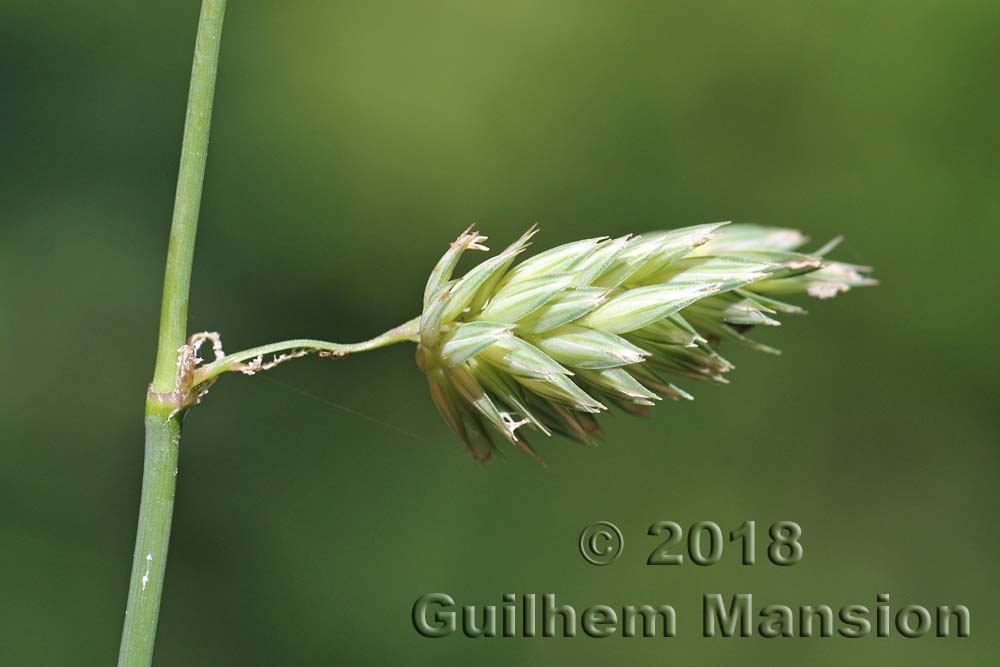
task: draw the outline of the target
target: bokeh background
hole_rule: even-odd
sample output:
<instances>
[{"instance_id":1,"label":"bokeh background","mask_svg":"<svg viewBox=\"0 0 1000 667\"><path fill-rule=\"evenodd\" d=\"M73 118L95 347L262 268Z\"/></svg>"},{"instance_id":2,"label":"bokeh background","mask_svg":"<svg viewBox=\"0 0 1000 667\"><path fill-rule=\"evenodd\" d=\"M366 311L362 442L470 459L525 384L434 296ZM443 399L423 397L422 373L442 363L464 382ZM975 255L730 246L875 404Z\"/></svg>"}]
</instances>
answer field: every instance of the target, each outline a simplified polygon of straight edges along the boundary
<instances>
[{"instance_id":1,"label":"bokeh background","mask_svg":"<svg viewBox=\"0 0 1000 667\"><path fill-rule=\"evenodd\" d=\"M259 378L226 377L187 419L156 665L385 665L634 664L984 665L1000 657L996 525L1000 422L996 409L1000 153L1000 7L993 2L944 0L913 2L232 2L226 23L191 307L191 330L220 330L229 350L300 335L347 341L368 337L416 314L425 276L451 238L474 222L500 246L537 221L539 245L726 219L802 228L818 242L843 232L839 259L875 265L883 286L808 305L812 313L764 336L786 352L780 359L731 349L737 367L729 387L693 386L696 402L658 406L652 420L607 419L607 444L593 450L556 439L540 444L548 470L515 451L482 469L469 461L436 412L407 345L340 361L303 359ZM115 660L127 586L141 473L143 396L153 365L161 280L199 2L0 2L0 335L3 375L0 391L0 665L108 665ZM680 637L672 640L424 640L410 626L410 608L418 595L446 591L464 604L498 604L504 592L551 592L576 605L670 602L680 614ZM897 605L966 603L974 614L970 640L700 639L701 594L753 592L757 604L866 604L888 591ZM795 568L741 567L732 548L716 567L647 567L649 523L717 520L724 529L791 518L804 527L805 560ZM576 552L579 530L598 518L616 521L626 534L626 554L610 568L589 567Z\"/></svg>"}]
</instances>

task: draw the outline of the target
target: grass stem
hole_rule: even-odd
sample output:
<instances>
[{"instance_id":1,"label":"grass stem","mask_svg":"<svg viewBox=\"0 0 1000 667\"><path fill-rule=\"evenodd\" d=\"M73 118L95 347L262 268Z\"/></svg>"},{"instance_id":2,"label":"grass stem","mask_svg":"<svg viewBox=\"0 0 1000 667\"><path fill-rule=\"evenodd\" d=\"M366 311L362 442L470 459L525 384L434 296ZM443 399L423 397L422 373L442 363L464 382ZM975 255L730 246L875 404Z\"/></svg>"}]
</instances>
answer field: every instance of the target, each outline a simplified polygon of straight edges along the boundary
<instances>
[{"instance_id":1,"label":"grass stem","mask_svg":"<svg viewBox=\"0 0 1000 667\"><path fill-rule=\"evenodd\" d=\"M183 406L161 398L172 395L179 402L178 350L185 344L191 273L205 169L223 22L226 0L203 0L195 46L178 179L163 288L163 295L155 370L146 404L144 470L135 549L118 665L122 667L148 667L152 662L167 556L175 490Z\"/></svg>"}]
</instances>

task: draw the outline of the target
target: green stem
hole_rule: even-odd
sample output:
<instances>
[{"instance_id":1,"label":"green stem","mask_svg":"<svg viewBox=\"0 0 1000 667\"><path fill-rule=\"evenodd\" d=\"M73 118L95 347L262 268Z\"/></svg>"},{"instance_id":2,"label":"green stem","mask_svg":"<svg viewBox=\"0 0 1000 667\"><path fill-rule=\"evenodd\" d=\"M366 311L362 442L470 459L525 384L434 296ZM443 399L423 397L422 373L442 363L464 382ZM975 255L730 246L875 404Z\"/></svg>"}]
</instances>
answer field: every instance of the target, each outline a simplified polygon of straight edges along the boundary
<instances>
[{"instance_id":1,"label":"green stem","mask_svg":"<svg viewBox=\"0 0 1000 667\"><path fill-rule=\"evenodd\" d=\"M168 408L147 408L145 420L145 450L142 492L128 603L119 656L119 666L138 667L151 665L164 576L173 508L181 426L180 421Z\"/></svg>"},{"instance_id":2,"label":"green stem","mask_svg":"<svg viewBox=\"0 0 1000 667\"><path fill-rule=\"evenodd\" d=\"M419 316L368 341L346 344L310 339L295 339L273 343L229 354L195 370L192 385L196 387L226 372L248 370L244 362L260 359L263 364L270 365L262 358L266 355L292 354L296 356L312 352L329 353L335 356L345 356L351 353L366 351L405 341L417 341L419 337ZM281 363L279 358L270 363Z\"/></svg>"},{"instance_id":3,"label":"green stem","mask_svg":"<svg viewBox=\"0 0 1000 667\"><path fill-rule=\"evenodd\" d=\"M178 349L185 343L187 335L187 316L193 258L205 171L223 20L227 0L203 0L195 48L178 177L164 280L159 337L153 387L153 392L164 393L174 390Z\"/></svg>"},{"instance_id":4,"label":"green stem","mask_svg":"<svg viewBox=\"0 0 1000 667\"><path fill-rule=\"evenodd\" d=\"M188 301L196 233L204 176L225 5L226 0L203 0L194 54L177 187L164 282L156 365L146 404L144 470L135 550L118 667L148 667L152 661L170 533L183 409L177 365L178 353L186 338Z\"/></svg>"}]
</instances>

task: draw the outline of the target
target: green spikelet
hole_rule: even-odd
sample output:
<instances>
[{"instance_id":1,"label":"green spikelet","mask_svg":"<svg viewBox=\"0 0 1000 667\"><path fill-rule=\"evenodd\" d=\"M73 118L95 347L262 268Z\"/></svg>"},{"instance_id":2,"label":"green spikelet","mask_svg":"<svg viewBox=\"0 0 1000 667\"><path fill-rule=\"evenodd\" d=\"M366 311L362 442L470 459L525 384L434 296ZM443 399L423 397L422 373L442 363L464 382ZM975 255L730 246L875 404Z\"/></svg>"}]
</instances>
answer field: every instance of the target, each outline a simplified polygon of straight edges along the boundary
<instances>
[{"instance_id":1,"label":"green spikelet","mask_svg":"<svg viewBox=\"0 0 1000 667\"><path fill-rule=\"evenodd\" d=\"M771 353L778 352L745 336L753 326L777 326L779 315L805 312L776 298L801 293L824 299L854 287L877 284L865 275L871 269L824 259L840 239L811 254L798 250L808 240L797 230L717 223L637 236L586 239L550 249L514 265L537 231L534 226L508 248L454 280L452 274L466 250L486 251L483 235L467 230L452 244L431 273L425 291L416 361L427 376L435 404L475 460L488 460L499 436L541 460L524 438L523 428L562 435L589 444L601 437L595 415L611 406L642 416L660 399L692 398L670 380L676 377L721 382L734 366L717 352L723 340Z\"/></svg>"}]
</instances>

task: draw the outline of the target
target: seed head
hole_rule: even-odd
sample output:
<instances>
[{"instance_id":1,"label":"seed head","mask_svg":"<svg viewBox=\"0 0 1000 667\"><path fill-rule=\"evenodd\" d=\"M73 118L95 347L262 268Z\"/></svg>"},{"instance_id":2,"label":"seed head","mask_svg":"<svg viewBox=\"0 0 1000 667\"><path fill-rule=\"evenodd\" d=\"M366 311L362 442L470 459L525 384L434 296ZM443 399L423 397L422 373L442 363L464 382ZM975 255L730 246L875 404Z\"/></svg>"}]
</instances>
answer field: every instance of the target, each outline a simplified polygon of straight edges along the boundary
<instances>
[{"instance_id":1,"label":"seed head","mask_svg":"<svg viewBox=\"0 0 1000 667\"><path fill-rule=\"evenodd\" d=\"M692 398L670 380L676 377L722 382L733 365L717 352L724 339L764 352L778 352L744 335L753 326L778 326L777 316L805 312L773 297L801 293L825 299L856 286L877 284L865 275L871 269L824 259L839 239L811 254L797 251L808 240L797 230L717 223L618 238L592 238L561 245L514 264L538 230L534 227L501 252L481 263L456 280L451 276L466 250L486 251L485 237L467 229L450 247L433 270L425 288L416 361L427 376L433 401L475 460L489 460L499 435L541 461L523 435L527 428L550 436L554 432L591 445L601 434L595 415L611 406L642 416L660 399Z\"/></svg>"}]
</instances>

